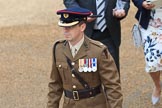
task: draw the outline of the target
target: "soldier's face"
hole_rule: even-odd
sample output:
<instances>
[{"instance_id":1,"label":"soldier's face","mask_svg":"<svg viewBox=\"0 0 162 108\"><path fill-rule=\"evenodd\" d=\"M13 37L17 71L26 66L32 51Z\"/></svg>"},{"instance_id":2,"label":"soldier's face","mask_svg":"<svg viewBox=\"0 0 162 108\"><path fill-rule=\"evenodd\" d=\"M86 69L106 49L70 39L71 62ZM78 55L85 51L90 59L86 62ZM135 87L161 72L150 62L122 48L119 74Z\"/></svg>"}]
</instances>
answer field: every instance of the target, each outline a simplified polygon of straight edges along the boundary
<instances>
[{"instance_id":1,"label":"soldier's face","mask_svg":"<svg viewBox=\"0 0 162 108\"><path fill-rule=\"evenodd\" d=\"M66 40L72 43L75 43L79 41L83 36L84 31L85 27L85 24L77 24L77 25L69 27L64 27L64 36Z\"/></svg>"}]
</instances>

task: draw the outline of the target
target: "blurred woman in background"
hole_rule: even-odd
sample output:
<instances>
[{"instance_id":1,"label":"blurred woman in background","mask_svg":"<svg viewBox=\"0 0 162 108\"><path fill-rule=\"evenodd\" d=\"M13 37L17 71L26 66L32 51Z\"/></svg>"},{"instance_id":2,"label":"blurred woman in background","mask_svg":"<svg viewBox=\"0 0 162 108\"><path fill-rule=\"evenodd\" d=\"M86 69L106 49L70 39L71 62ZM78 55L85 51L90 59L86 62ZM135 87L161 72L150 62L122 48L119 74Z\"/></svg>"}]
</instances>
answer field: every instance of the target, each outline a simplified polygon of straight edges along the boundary
<instances>
[{"instance_id":1,"label":"blurred woman in background","mask_svg":"<svg viewBox=\"0 0 162 108\"><path fill-rule=\"evenodd\" d=\"M162 6L157 6L154 2L142 0L133 0L134 5L138 8L138 10L135 16L137 20L138 20L141 27L141 29L144 51L146 65L145 69L147 73L149 73L154 83L154 86L152 94L152 103L153 105L157 104L160 100L161 87L160 86L160 72L162 69L162 8L161 8ZM159 4L161 2L160 0Z\"/></svg>"}]
</instances>

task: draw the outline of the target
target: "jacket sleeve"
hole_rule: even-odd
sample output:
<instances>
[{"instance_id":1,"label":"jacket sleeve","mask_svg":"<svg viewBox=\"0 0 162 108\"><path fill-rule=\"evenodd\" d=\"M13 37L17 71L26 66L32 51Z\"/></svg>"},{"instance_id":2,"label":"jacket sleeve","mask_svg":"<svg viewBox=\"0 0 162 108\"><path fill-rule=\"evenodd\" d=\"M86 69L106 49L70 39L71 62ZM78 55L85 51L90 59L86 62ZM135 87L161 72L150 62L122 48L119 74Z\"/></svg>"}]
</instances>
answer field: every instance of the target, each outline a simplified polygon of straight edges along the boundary
<instances>
[{"instance_id":1,"label":"jacket sleeve","mask_svg":"<svg viewBox=\"0 0 162 108\"><path fill-rule=\"evenodd\" d=\"M142 4L144 0L132 0L132 1L137 8L141 11L143 9Z\"/></svg>"},{"instance_id":2,"label":"jacket sleeve","mask_svg":"<svg viewBox=\"0 0 162 108\"><path fill-rule=\"evenodd\" d=\"M59 108L59 103L63 92L62 81L59 74L58 70L56 66L55 56L53 56L53 59L52 69L50 77L50 81L48 85L49 89L48 97L47 108ZM55 54L55 51L53 51L53 55Z\"/></svg>"},{"instance_id":3,"label":"jacket sleeve","mask_svg":"<svg viewBox=\"0 0 162 108\"><path fill-rule=\"evenodd\" d=\"M130 6L130 0L117 0L116 3L116 7L114 8L118 8L118 5L120 8L120 5L123 5L123 8L126 14L124 14L126 15L121 18L117 18L120 20L124 19L128 14L128 13Z\"/></svg>"},{"instance_id":4,"label":"jacket sleeve","mask_svg":"<svg viewBox=\"0 0 162 108\"><path fill-rule=\"evenodd\" d=\"M135 18L139 21L140 14L141 14L141 18L140 22L139 22L141 26L145 29L147 29L148 25L149 25L149 21L151 18L150 13L151 15L151 10L149 10L143 7L142 5L144 0L132 0L134 4L137 8L138 10L135 16Z\"/></svg>"},{"instance_id":5,"label":"jacket sleeve","mask_svg":"<svg viewBox=\"0 0 162 108\"><path fill-rule=\"evenodd\" d=\"M130 0L123 0L124 3L125 1L124 11L125 9L126 15L127 17L130 6Z\"/></svg>"},{"instance_id":6,"label":"jacket sleeve","mask_svg":"<svg viewBox=\"0 0 162 108\"><path fill-rule=\"evenodd\" d=\"M63 2L66 8L73 7L79 7L79 4L75 1L77 0L63 0Z\"/></svg>"},{"instance_id":7,"label":"jacket sleeve","mask_svg":"<svg viewBox=\"0 0 162 108\"><path fill-rule=\"evenodd\" d=\"M99 63L100 64L99 66L101 79L102 85L103 83L105 93L107 98L108 104L109 107L107 107L108 108L110 107L111 108L122 108L123 97L121 89L120 81L118 72L114 61L107 49L105 48L106 49L102 52Z\"/></svg>"}]
</instances>

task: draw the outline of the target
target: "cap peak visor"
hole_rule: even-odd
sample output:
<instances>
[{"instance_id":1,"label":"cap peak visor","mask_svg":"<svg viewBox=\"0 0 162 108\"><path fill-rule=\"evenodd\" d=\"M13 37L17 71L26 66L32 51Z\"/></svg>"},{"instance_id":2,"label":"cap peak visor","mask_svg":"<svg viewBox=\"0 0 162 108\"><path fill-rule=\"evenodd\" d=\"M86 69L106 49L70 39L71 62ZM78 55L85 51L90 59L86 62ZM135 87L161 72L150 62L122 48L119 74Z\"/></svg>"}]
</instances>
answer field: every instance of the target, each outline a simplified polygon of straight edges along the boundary
<instances>
[{"instance_id":1,"label":"cap peak visor","mask_svg":"<svg viewBox=\"0 0 162 108\"><path fill-rule=\"evenodd\" d=\"M70 23L64 23L61 21L59 21L58 24L59 26L64 27L68 27L73 26L79 23L79 21L75 21Z\"/></svg>"}]
</instances>

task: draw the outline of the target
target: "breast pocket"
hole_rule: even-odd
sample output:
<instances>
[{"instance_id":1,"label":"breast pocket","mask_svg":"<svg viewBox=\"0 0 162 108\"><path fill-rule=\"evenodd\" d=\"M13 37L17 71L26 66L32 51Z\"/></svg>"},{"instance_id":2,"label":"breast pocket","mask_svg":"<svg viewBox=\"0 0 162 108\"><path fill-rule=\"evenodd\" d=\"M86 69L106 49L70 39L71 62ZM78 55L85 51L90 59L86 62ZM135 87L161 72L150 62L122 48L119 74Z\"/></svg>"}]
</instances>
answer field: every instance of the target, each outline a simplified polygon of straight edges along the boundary
<instances>
[{"instance_id":1,"label":"breast pocket","mask_svg":"<svg viewBox=\"0 0 162 108\"><path fill-rule=\"evenodd\" d=\"M56 65L57 67L63 82L64 83L69 83L71 80L71 74L69 69L67 63L63 62L57 62Z\"/></svg>"}]
</instances>

